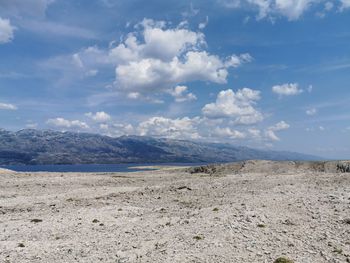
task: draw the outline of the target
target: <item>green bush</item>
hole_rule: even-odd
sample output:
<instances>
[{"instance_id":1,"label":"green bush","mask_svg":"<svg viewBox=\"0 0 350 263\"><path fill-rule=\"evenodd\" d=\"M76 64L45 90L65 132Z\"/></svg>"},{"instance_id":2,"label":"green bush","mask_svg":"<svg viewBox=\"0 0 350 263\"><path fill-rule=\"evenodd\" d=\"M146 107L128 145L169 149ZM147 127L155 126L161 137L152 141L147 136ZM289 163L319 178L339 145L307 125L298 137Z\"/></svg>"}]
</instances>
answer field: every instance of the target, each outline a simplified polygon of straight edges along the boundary
<instances>
[{"instance_id":1,"label":"green bush","mask_svg":"<svg viewBox=\"0 0 350 263\"><path fill-rule=\"evenodd\" d=\"M293 263L295 262L291 260L283 257L281 257L277 259L273 262L276 263Z\"/></svg>"}]
</instances>

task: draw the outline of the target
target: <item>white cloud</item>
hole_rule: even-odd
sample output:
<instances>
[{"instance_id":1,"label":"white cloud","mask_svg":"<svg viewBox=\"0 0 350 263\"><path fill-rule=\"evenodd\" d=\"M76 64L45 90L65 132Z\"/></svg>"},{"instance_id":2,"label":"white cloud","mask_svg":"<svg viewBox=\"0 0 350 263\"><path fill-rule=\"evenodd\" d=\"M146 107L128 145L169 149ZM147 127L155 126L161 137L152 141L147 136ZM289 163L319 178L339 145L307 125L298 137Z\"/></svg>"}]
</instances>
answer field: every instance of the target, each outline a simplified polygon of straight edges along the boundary
<instances>
[{"instance_id":1,"label":"white cloud","mask_svg":"<svg viewBox=\"0 0 350 263\"><path fill-rule=\"evenodd\" d=\"M246 137L246 135L242 132L235 130L232 129L228 127L223 128L217 127L216 127L214 131L214 135L221 137L235 139L242 139Z\"/></svg>"},{"instance_id":2,"label":"white cloud","mask_svg":"<svg viewBox=\"0 0 350 263\"><path fill-rule=\"evenodd\" d=\"M272 141L280 141L280 139L276 134L276 132L288 129L291 126L284 121L281 121L274 125L267 128L267 130L265 130L265 134L266 138Z\"/></svg>"},{"instance_id":3,"label":"white cloud","mask_svg":"<svg viewBox=\"0 0 350 263\"><path fill-rule=\"evenodd\" d=\"M92 39L98 39L97 35L93 32L91 30L71 25L67 25L53 22L40 20L41 21L33 20L29 20L24 23L20 26L35 33L45 35L45 36L49 35L53 35L73 38Z\"/></svg>"},{"instance_id":4,"label":"white cloud","mask_svg":"<svg viewBox=\"0 0 350 263\"><path fill-rule=\"evenodd\" d=\"M248 132L252 138L257 139L261 138L261 131L259 129L251 128L247 130L249 131Z\"/></svg>"},{"instance_id":5,"label":"white cloud","mask_svg":"<svg viewBox=\"0 0 350 263\"><path fill-rule=\"evenodd\" d=\"M145 19L142 23L144 29L143 33L144 43L137 46L140 55L145 58L150 58L159 59L163 61L170 61L176 56L190 49L191 50L199 48L204 43L204 37L203 33L191 31L187 29L181 28L167 29L165 22L156 22L152 20Z\"/></svg>"},{"instance_id":6,"label":"white cloud","mask_svg":"<svg viewBox=\"0 0 350 263\"><path fill-rule=\"evenodd\" d=\"M279 131L287 129L291 126L284 121L281 121L279 122L278 123L274 125L269 127L269 129L275 131Z\"/></svg>"},{"instance_id":7,"label":"white cloud","mask_svg":"<svg viewBox=\"0 0 350 263\"><path fill-rule=\"evenodd\" d=\"M220 84L226 83L230 68L236 68L254 59L247 53L238 55L234 54L224 58L211 54L206 51L205 37L203 33L190 30L185 23L181 23L176 28L163 21L155 21L146 19L141 23L135 26L135 32L129 33L121 43L115 46L115 42L111 42L108 49L102 49L92 46L70 55L54 57L41 63L43 70L57 70L64 73L58 75L60 79L54 83L58 86L68 86L78 78L82 79L94 76L113 66L115 70L115 82L109 87L115 89L119 96L124 96L130 99L147 101L153 103L163 103L162 95L167 94L174 96L177 102L193 100L197 97L187 89L180 97L175 87L184 86L189 82L198 81L212 82Z\"/></svg>"},{"instance_id":8,"label":"white cloud","mask_svg":"<svg viewBox=\"0 0 350 263\"><path fill-rule=\"evenodd\" d=\"M38 125L37 123L28 123L27 125L26 123L26 128L31 129L35 129L39 126Z\"/></svg>"},{"instance_id":9,"label":"white cloud","mask_svg":"<svg viewBox=\"0 0 350 263\"><path fill-rule=\"evenodd\" d=\"M341 10L343 10L347 8L350 8L350 0L341 0L341 5L342 3L341 8Z\"/></svg>"},{"instance_id":10,"label":"white cloud","mask_svg":"<svg viewBox=\"0 0 350 263\"><path fill-rule=\"evenodd\" d=\"M14 104L0 103L0 110L16 110L18 109L17 106L13 105Z\"/></svg>"},{"instance_id":11,"label":"white cloud","mask_svg":"<svg viewBox=\"0 0 350 263\"><path fill-rule=\"evenodd\" d=\"M163 137L183 139L196 139L201 138L199 134L196 127L200 120L198 117L192 119L187 117L182 118L172 119L161 117L153 117L140 123L138 127L138 131L141 136L148 136Z\"/></svg>"},{"instance_id":12,"label":"white cloud","mask_svg":"<svg viewBox=\"0 0 350 263\"><path fill-rule=\"evenodd\" d=\"M276 135L274 131L268 129L268 130L265 131L265 134L266 138L272 141L280 141L280 138Z\"/></svg>"},{"instance_id":13,"label":"white cloud","mask_svg":"<svg viewBox=\"0 0 350 263\"><path fill-rule=\"evenodd\" d=\"M190 51L183 55L184 59L182 60L178 57L174 57L170 62L152 58L147 58L143 59L123 65L118 65L116 68L116 85L121 90L132 92L137 92L146 94L156 92L163 92L167 89L175 86L179 83L184 83L198 80L224 84L228 75L227 69L230 67L237 66L236 57L230 57L227 61L222 61L219 57L209 54L205 51L198 52L196 51ZM242 63L243 59L238 63Z\"/></svg>"},{"instance_id":14,"label":"white cloud","mask_svg":"<svg viewBox=\"0 0 350 263\"><path fill-rule=\"evenodd\" d=\"M99 127L102 131L103 130L108 131L109 129L109 125L107 124L100 124Z\"/></svg>"},{"instance_id":15,"label":"white cloud","mask_svg":"<svg viewBox=\"0 0 350 263\"><path fill-rule=\"evenodd\" d=\"M217 0L220 4L228 8L245 8L257 9L258 13L257 20L265 19L269 19L273 22L279 17L284 17L291 21L295 21L299 19L309 10L313 7L323 5L323 9L321 13L319 12L315 14L325 15L325 12L330 12L333 8L335 4L340 5L340 11L350 7L350 0L337 0L333 1L319 0Z\"/></svg>"},{"instance_id":16,"label":"white cloud","mask_svg":"<svg viewBox=\"0 0 350 263\"><path fill-rule=\"evenodd\" d=\"M2 44L7 43L12 41L14 37L14 33L15 27L11 25L10 20L6 19L2 19L0 16L0 44Z\"/></svg>"},{"instance_id":17,"label":"white cloud","mask_svg":"<svg viewBox=\"0 0 350 263\"><path fill-rule=\"evenodd\" d=\"M272 87L272 91L280 96L291 96L300 94L304 91L301 89L299 89L299 87L298 83L285 83L287 84L277 85L276 85Z\"/></svg>"},{"instance_id":18,"label":"white cloud","mask_svg":"<svg viewBox=\"0 0 350 263\"><path fill-rule=\"evenodd\" d=\"M235 92L230 89L222 91L218 94L217 98L215 103L211 103L204 106L202 110L204 116L211 118L228 118L233 120L237 124L253 124L263 120L263 116L261 112L254 108L254 106L259 99L260 101L260 91L254 90L248 88L244 88Z\"/></svg>"},{"instance_id":19,"label":"white cloud","mask_svg":"<svg viewBox=\"0 0 350 263\"><path fill-rule=\"evenodd\" d=\"M324 7L325 11L329 11L333 9L334 5L335 4L331 2L329 1L325 3ZM350 1L349 2L350 4Z\"/></svg>"},{"instance_id":20,"label":"white cloud","mask_svg":"<svg viewBox=\"0 0 350 263\"><path fill-rule=\"evenodd\" d=\"M78 120L74 120L70 121L63 118L57 117L59 118L49 119L47 122L47 124L58 127L63 128L75 128L88 129L89 127L86 123Z\"/></svg>"},{"instance_id":21,"label":"white cloud","mask_svg":"<svg viewBox=\"0 0 350 263\"><path fill-rule=\"evenodd\" d=\"M317 109L316 108L312 108L307 110L306 109L306 114L310 116L312 116L316 114L317 113Z\"/></svg>"},{"instance_id":22,"label":"white cloud","mask_svg":"<svg viewBox=\"0 0 350 263\"><path fill-rule=\"evenodd\" d=\"M135 128L130 124L116 123L113 123L109 124L101 124L100 123L99 128L102 132L104 134L108 136L117 137L125 135L132 135L136 134Z\"/></svg>"},{"instance_id":23,"label":"white cloud","mask_svg":"<svg viewBox=\"0 0 350 263\"><path fill-rule=\"evenodd\" d=\"M135 135L177 139L198 140L206 141L227 142L234 140L245 140L254 141L260 143L264 141L280 141L280 139L276 133L289 128L289 124L283 121L267 128L263 131L259 129L242 126L238 127L227 122L223 121L214 120L199 116L195 117L170 118L161 116L155 116L140 122L134 126L130 124L110 123L104 123L99 125L98 128L102 134L110 136Z\"/></svg>"},{"instance_id":24,"label":"white cloud","mask_svg":"<svg viewBox=\"0 0 350 263\"><path fill-rule=\"evenodd\" d=\"M131 92L127 94L127 97L130 99L137 99L142 95L140 93L136 92Z\"/></svg>"},{"instance_id":25,"label":"white cloud","mask_svg":"<svg viewBox=\"0 0 350 263\"><path fill-rule=\"evenodd\" d=\"M111 116L103 111L99 112L94 113L96 114L90 112L85 114L86 116L90 118L96 122L106 122L110 120L111 120Z\"/></svg>"},{"instance_id":26,"label":"white cloud","mask_svg":"<svg viewBox=\"0 0 350 263\"><path fill-rule=\"evenodd\" d=\"M272 2L273 1L267 0L247 0L247 2L253 6L258 8L259 9L259 13L257 17L258 20L267 17L272 11L272 6L271 8Z\"/></svg>"},{"instance_id":27,"label":"white cloud","mask_svg":"<svg viewBox=\"0 0 350 263\"><path fill-rule=\"evenodd\" d=\"M73 54L72 58L72 62L75 66L79 68L83 68L84 66L84 65L81 59L79 54L78 53L74 53L76 54Z\"/></svg>"},{"instance_id":28,"label":"white cloud","mask_svg":"<svg viewBox=\"0 0 350 263\"><path fill-rule=\"evenodd\" d=\"M227 8L239 8L241 5L241 1L239 0L218 0L218 2L222 5Z\"/></svg>"},{"instance_id":29,"label":"white cloud","mask_svg":"<svg viewBox=\"0 0 350 263\"><path fill-rule=\"evenodd\" d=\"M307 90L310 94L313 90L313 85L309 85L307 89Z\"/></svg>"},{"instance_id":30,"label":"white cloud","mask_svg":"<svg viewBox=\"0 0 350 263\"><path fill-rule=\"evenodd\" d=\"M164 62L173 60L173 58L190 50L198 50L203 45L205 45L204 34L200 32L196 32L183 28L166 28L166 23L163 21L155 21L148 19L146 19L136 27L143 29L138 33L142 35L142 44L136 36L138 32L130 33L123 43L114 48L110 51L111 56L115 59L118 64L124 62L139 61L144 58L158 59Z\"/></svg>"},{"instance_id":31,"label":"white cloud","mask_svg":"<svg viewBox=\"0 0 350 263\"><path fill-rule=\"evenodd\" d=\"M201 30L205 29L209 22L209 18L207 15L205 22L201 22L198 26L199 29Z\"/></svg>"},{"instance_id":32,"label":"white cloud","mask_svg":"<svg viewBox=\"0 0 350 263\"><path fill-rule=\"evenodd\" d=\"M227 141L234 140L241 140L250 137L254 137L242 130L238 130L233 127L225 126L222 127L219 122L199 116L191 118L187 117L173 119L159 116L157 117L152 117L140 123L137 127L134 132L139 135L144 136L161 137L177 139L202 140Z\"/></svg>"},{"instance_id":33,"label":"white cloud","mask_svg":"<svg viewBox=\"0 0 350 263\"><path fill-rule=\"evenodd\" d=\"M81 51L73 56L72 63L76 65L77 69L98 69L98 67L105 65L111 65L115 67L115 74L116 76L114 84L117 90L125 94L130 98L137 99L144 99L150 96L154 97L159 95L168 93L177 86L186 84L187 82L198 81L207 81L222 84L226 83L230 68L235 68L240 66L244 63L252 61L252 57L248 54L234 55L224 58L206 52L206 45L204 33L192 31L186 28L186 23L182 23L176 27L170 27L165 21L155 21L146 19L135 27L137 31L129 34L121 43L114 47L113 42L107 51L92 47Z\"/></svg>"},{"instance_id":34,"label":"white cloud","mask_svg":"<svg viewBox=\"0 0 350 263\"><path fill-rule=\"evenodd\" d=\"M172 90L171 89L170 94L174 97L176 102L183 102L196 100L197 98L193 93L189 93L188 90L189 89L185 86L177 86Z\"/></svg>"},{"instance_id":35,"label":"white cloud","mask_svg":"<svg viewBox=\"0 0 350 263\"><path fill-rule=\"evenodd\" d=\"M309 9L312 4L316 2L315 0L275 0L275 5L274 7L277 12L286 17L290 20L295 20L299 19L304 12Z\"/></svg>"}]
</instances>

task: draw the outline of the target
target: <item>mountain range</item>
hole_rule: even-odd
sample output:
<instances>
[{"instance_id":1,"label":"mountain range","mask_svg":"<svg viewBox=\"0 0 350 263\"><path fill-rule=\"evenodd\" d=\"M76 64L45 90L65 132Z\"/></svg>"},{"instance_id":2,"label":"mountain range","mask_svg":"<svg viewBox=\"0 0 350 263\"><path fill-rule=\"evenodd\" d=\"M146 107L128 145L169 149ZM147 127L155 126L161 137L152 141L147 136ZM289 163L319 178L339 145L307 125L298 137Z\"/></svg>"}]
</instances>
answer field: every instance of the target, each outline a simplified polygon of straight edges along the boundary
<instances>
[{"instance_id":1,"label":"mountain range","mask_svg":"<svg viewBox=\"0 0 350 263\"><path fill-rule=\"evenodd\" d=\"M47 130L24 129L16 132L4 130L0 130L0 165L8 165L21 164L25 165L44 164L102 164L125 163L206 163L229 162L256 159L273 160L319 160L323 158L315 156L291 152L286 152L266 150L261 150L228 144L216 143L209 143L161 138L157 138L138 136L123 136L115 138L96 134L67 132L62 132Z\"/></svg>"}]
</instances>

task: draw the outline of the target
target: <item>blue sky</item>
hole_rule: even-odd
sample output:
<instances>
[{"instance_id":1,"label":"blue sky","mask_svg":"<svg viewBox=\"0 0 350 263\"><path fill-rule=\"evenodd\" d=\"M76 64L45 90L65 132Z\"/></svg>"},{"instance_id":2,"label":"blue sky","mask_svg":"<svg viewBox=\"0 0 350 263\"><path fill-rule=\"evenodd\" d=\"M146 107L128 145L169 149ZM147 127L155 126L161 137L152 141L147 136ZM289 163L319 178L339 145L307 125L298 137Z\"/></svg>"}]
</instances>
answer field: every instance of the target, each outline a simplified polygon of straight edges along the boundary
<instances>
[{"instance_id":1,"label":"blue sky","mask_svg":"<svg viewBox=\"0 0 350 263\"><path fill-rule=\"evenodd\" d=\"M350 158L350 1L346 0L327 1L323 0L155 0L144 1L136 0L76 0L0 0L0 108L1 128L12 130L29 128L100 133L112 136L140 135L230 143L268 149L297 151L333 158Z\"/></svg>"}]
</instances>

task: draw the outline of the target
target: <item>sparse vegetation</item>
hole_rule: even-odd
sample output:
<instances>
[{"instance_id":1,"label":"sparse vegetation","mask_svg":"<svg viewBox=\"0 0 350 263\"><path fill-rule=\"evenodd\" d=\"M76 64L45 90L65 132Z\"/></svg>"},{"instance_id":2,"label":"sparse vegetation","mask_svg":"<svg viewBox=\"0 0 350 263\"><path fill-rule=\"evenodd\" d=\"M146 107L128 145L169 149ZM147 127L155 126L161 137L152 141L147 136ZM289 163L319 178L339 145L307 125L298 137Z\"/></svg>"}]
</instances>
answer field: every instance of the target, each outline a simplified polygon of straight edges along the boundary
<instances>
[{"instance_id":1,"label":"sparse vegetation","mask_svg":"<svg viewBox=\"0 0 350 263\"><path fill-rule=\"evenodd\" d=\"M39 223L44 221L41 219L33 219L29 222L35 223Z\"/></svg>"},{"instance_id":2,"label":"sparse vegetation","mask_svg":"<svg viewBox=\"0 0 350 263\"><path fill-rule=\"evenodd\" d=\"M281 258L277 258L274 262L275 263L293 263L295 262L289 259L284 257L279 257Z\"/></svg>"},{"instance_id":3,"label":"sparse vegetation","mask_svg":"<svg viewBox=\"0 0 350 263\"><path fill-rule=\"evenodd\" d=\"M343 252L344 251L340 248L334 248L333 252L338 254L342 254Z\"/></svg>"},{"instance_id":4,"label":"sparse vegetation","mask_svg":"<svg viewBox=\"0 0 350 263\"><path fill-rule=\"evenodd\" d=\"M347 218L343 220L344 224L350 224L350 218Z\"/></svg>"}]
</instances>

